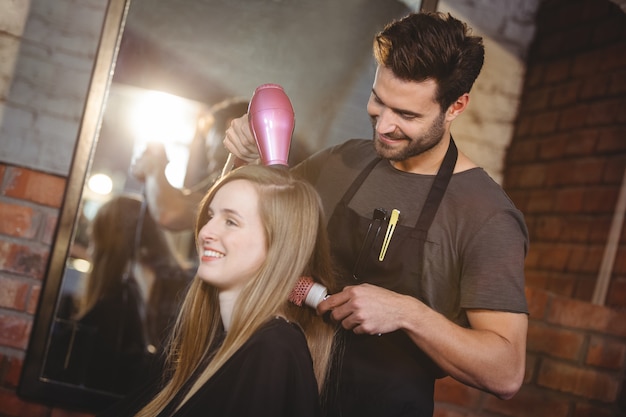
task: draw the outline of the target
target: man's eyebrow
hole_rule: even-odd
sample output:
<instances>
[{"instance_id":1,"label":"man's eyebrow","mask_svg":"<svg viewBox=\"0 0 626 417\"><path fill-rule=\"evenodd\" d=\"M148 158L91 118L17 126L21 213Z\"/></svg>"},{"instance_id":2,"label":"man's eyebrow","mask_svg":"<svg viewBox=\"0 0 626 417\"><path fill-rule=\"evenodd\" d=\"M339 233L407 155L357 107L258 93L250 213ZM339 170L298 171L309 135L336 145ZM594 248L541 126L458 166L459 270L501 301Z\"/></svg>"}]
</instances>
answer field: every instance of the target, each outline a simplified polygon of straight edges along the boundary
<instances>
[{"instance_id":1,"label":"man's eyebrow","mask_svg":"<svg viewBox=\"0 0 626 417\"><path fill-rule=\"evenodd\" d=\"M372 93L379 102L383 104L387 107L391 109L394 113L399 114L406 116L423 117L423 114L414 112L414 111L399 108L388 106L379 96L376 92L374 88L372 88Z\"/></svg>"}]
</instances>

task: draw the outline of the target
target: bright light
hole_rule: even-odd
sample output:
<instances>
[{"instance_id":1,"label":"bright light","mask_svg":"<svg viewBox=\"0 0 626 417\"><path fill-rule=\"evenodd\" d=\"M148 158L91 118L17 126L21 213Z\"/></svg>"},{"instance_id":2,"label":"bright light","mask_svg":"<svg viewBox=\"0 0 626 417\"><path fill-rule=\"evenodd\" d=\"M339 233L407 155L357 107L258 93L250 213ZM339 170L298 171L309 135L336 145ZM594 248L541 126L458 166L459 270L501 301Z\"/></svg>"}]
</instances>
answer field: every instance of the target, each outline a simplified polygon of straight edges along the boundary
<instances>
[{"instance_id":1,"label":"bright light","mask_svg":"<svg viewBox=\"0 0 626 417\"><path fill-rule=\"evenodd\" d=\"M145 149L148 142L159 142L164 144L170 162L166 174L169 182L176 187L182 187L186 167L189 155L188 147L195 134L198 117L198 109L196 104L182 98L169 94L157 91L146 91L137 102L131 120L134 133L134 157L138 157Z\"/></svg>"},{"instance_id":2,"label":"bright light","mask_svg":"<svg viewBox=\"0 0 626 417\"><path fill-rule=\"evenodd\" d=\"M85 273L89 272L90 268L91 268L91 264L89 261L82 259L75 258L70 261L72 268L80 272Z\"/></svg>"},{"instance_id":3,"label":"bright light","mask_svg":"<svg viewBox=\"0 0 626 417\"><path fill-rule=\"evenodd\" d=\"M113 182L111 178L107 175L99 173L100 174L95 174L90 177L88 181L88 187L94 192L101 195L107 195L112 192L113 186Z\"/></svg>"}]
</instances>

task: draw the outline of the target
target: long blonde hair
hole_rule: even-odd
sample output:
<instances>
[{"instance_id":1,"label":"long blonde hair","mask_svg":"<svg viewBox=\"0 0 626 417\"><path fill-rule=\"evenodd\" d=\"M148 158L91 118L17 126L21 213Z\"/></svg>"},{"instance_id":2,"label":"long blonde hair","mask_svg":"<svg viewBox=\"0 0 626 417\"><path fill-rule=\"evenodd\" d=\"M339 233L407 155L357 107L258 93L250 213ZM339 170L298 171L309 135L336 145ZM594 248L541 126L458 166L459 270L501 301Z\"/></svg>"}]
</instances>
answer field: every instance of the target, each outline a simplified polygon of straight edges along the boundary
<instances>
[{"instance_id":1,"label":"long blonde hair","mask_svg":"<svg viewBox=\"0 0 626 417\"><path fill-rule=\"evenodd\" d=\"M293 305L286 300L300 276L305 274L313 277L332 291L336 290L332 272L328 241L320 198L312 186L302 180L295 178L287 169L250 165L234 170L211 188L200 205L196 223L196 238L201 227L207 222L208 206L217 192L224 184L237 180L246 180L255 186L259 196L259 212L266 231L267 256L256 276L245 285L234 308L231 326L221 346L217 349L183 401L184 402L215 374L250 337L273 316L281 314L291 321L299 324L304 331L313 360L314 371L321 391L327 376L332 349L335 327L327 323L312 309ZM196 277L185 298L172 335L167 360L171 377L162 389L136 416L155 416L169 404L216 342L222 330L217 289Z\"/></svg>"}]
</instances>

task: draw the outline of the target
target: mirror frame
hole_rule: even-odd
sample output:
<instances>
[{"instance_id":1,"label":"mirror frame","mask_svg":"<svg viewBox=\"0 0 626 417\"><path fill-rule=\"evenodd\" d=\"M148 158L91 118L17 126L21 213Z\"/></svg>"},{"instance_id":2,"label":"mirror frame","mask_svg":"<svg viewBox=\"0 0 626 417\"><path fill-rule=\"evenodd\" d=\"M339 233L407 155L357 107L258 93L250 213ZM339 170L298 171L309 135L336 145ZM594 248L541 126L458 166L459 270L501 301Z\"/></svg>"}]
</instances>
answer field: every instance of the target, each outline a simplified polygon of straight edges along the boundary
<instances>
[{"instance_id":1,"label":"mirror frame","mask_svg":"<svg viewBox=\"0 0 626 417\"><path fill-rule=\"evenodd\" d=\"M105 393L87 389L74 385L49 380L41 376L45 362L46 348L66 265L66 259L74 231L75 221L83 191L84 183L98 136L108 92L112 78L130 2L130 0L109 0L106 9L101 33L76 143L59 218L55 231L53 244L48 262L46 278L43 283L17 393L22 398L52 405L77 409L91 410L104 407L117 397Z\"/></svg>"}]
</instances>

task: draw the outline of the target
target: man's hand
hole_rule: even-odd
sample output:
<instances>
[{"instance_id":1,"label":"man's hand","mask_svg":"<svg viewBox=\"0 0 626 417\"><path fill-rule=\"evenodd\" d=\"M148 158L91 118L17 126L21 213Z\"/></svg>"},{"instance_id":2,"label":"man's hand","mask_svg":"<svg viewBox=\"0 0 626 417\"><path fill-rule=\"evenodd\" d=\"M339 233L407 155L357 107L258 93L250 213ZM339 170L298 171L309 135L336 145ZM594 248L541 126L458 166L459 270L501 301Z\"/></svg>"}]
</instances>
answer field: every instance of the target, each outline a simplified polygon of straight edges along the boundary
<instances>
[{"instance_id":1,"label":"man's hand","mask_svg":"<svg viewBox=\"0 0 626 417\"><path fill-rule=\"evenodd\" d=\"M223 142L225 147L238 158L246 163L254 163L259 157L259 153L257 145L250 127L247 114L242 116L231 121L230 127L226 130L225 138Z\"/></svg>"},{"instance_id":2,"label":"man's hand","mask_svg":"<svg viewBox=\"0 0 626 417\"><path fill-rule=\"evenodd\" d=\"M147 176L155 175L164 172L167 165L168 161L164 145L159 142L150 142L141 156L138 157L133 163L130 169L133 176L137 178L140 181L144 182Z\"/></svg>"},{"instance_id":3,"label":"man's hand","mask_svg":"<svg viewBox=\"0 0 626 417\"><path fill-rule=\"evenodd\" d=\"M400 329L399 319L403 316L402 310L409 303L416 300L380 287L369 284L362 284L357 286L347 286L340 292L330 296L319 304L317 310L320 315L331 310L331 317L342 325L345 329L350 330L357 334L380 334L387 333Z\"/></svg>"}]
</instances>

